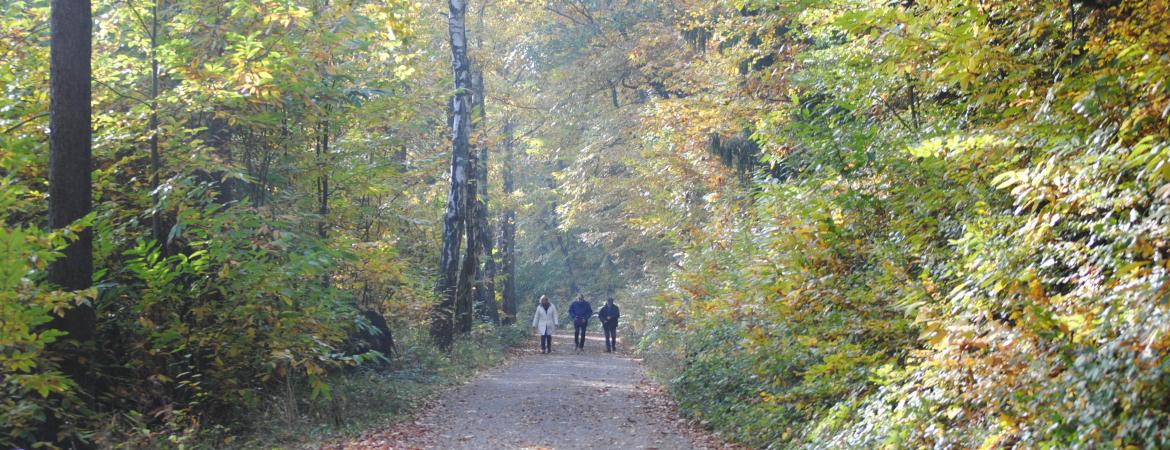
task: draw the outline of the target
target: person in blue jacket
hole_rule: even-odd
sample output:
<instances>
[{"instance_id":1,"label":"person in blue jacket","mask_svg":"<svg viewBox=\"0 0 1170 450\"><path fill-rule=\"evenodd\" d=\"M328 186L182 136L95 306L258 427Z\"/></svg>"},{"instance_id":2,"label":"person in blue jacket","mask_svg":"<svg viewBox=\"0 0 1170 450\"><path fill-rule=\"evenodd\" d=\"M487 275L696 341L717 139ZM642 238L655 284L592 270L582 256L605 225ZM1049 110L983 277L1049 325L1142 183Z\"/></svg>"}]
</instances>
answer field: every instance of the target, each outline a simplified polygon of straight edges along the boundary
<instances>
[{"instance_id":1,"label":"person in blue jacket","mask_svg":"<svg viewBox=\"0 0 1170 450\"><path fill-rule=\"evenodd\" d=\"M591 305L585 299L583 295L579 295L577 299L571 303L569 310L569 315L574 323L574 332L576 348L580 351L584 349L586 330L589 318L594 314Z\"/></svg>"},{"instance_id":2,"label":"person in blue jacket","mask_svg":"<svg viewBox=\"0 0 1170 450\"><path fill-rule=\"evenodd\" d=\"M618 324L618 320L620 316L620 310L612 298L608 298L606 304L599 310L598 315L604 330L606 346L606 352L612 352L616 350L616 329Z\"/></svg>"}]
</instances>

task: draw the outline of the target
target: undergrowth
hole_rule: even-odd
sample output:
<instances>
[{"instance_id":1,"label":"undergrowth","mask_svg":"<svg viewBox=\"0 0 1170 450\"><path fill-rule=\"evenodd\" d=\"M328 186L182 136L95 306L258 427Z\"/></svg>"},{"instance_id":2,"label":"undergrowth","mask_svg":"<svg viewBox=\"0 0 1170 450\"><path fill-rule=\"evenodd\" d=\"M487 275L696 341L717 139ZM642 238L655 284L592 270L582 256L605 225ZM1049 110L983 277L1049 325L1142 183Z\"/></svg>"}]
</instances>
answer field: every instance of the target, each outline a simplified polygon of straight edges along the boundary
<instances>
[{"instance_id":1,"label":"undergrowth","mask_svg":"<svg viewBox=\"0 0 1170 450\"><path fill-rule=\"evenodd\" d=\"M380 367L368 366L328 375L331 395L312 397L312 388L306 380L290 380L268 394L258 410L241 410L232 412L237 426L218 425L206 428L174 426L166 430L150 430L144 427L127 426L116 448L315 448L325 441L356 436L367 431L391 425L412 415L434 395L446 387L458 384L504 361L510 348L521 345L528 337L523 327L495 327L483 325L458 341L449 355L438 350L430 343L425 327L414 328L398 335L398 354ZM132 424L135 420L129 416L125 421Z\"/></svg>"}]
</instances>

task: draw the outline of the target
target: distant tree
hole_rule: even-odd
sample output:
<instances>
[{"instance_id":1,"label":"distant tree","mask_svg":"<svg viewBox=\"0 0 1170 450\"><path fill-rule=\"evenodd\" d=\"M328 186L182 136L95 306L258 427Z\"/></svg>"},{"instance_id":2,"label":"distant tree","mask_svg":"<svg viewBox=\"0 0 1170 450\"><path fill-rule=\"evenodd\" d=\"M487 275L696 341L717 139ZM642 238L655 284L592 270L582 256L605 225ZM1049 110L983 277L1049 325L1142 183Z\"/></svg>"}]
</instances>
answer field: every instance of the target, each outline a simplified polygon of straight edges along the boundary
<instances>
[{"instance_id":1,"label":"distant tree","mask_svg":"<svg viewBox=\"0 0 1170 450\"><path fill-rule=\"evenodd\" d=\"M509 205L504 212L500 222L501 230L500 246L502 255L503 290L502 295L503 322L506 326L515 322L517 313L517 305L515 279L515 252L516 214L514 206ZM514 191L515 183L513 170L515 165L513 126L510 116L503 124L504 158L502 175L504 196L510 197Z\"/></svg>"}]
</instances>

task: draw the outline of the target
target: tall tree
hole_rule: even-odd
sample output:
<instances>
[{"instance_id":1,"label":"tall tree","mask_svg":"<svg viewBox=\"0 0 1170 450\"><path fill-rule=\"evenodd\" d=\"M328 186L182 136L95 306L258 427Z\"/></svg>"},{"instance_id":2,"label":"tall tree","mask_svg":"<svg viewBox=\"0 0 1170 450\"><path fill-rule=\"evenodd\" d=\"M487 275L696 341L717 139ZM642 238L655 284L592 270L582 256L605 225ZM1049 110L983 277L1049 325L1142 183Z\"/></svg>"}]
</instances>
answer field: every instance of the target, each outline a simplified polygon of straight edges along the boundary
<instances>
[{"instance_id":1,"label":"tall tree","mask_svg":"<svg viewBox=\"0 0 1170 450\"><path fill-rule=\"evenodd\" d=\"M473 302L475 283L479 269L479 257L482 250L482 244L479 239L479 219L476 206L479 202L477 195L476 181L477 177L474 173L478 165L474 154L469 152L469 180L465 186L465 203L463 212L466 234L466 250L464 254L457 284L455 310L456 330L462 333L470 332L472 328Z\"/></svg>"},{"instance_id":2,"label":"tall tree","mask_svg":"<svg viewBox=\"0 0 1170 450\"><path fill-rule=\"evenodd\" d=\"M503 323L509 325L515 322L517 313L517 305L515 281L515 237L516 227L515 220L516 214L514 206L509 203L501 218L501 243L503 283L504 283L502 295ZM512 118L508 116L503 125L504 157L502 175L504 197L510 198L514 191L514 176L513 172L515 163L513 127Z\"/></svg>"},{"instance_id":3,"label":"tall tree","mask_svg":"<svg viewBox=\"0 0 1170 450\"><path fill-rule=\"evenodd\" d=\"M149 39L150 43L150 108L149 129L150 163L151 167L150 182L153 212L151 216L151 222L152 236L161 247L163 254L167 252L166 237L163 225L163 209L159 203L159 188L162 166L159 144L159 106L158 102L159 90L159 63L157 54L159 33L159 14L163 4L163 0L157 0L153 6Z\"/></svg>"},{"instance_id":4,"label":"tall tree","mask_svg":"<svg viewBox=\"0 0 1170 450\"><path fill-rule=\"evenodd\" d=\"M92 15L90 0L53 0L51 4L50 96L49 225L52 229L65 228L91 212L91 149L92 139L91 116L91 45ZM63 356L59 367L85 391L92 389L87 367L95 326L95 314L91 304L83 303L66 310L47 325L68 334L67 339L54 344L52 348ZM54 261L48 268L48 281L55 286L71 291L87 289L91 286L93 272L92 230L86 227L64 249L62 257ZM63 421L52 412L42 428L42 436L54 441L58 440Z\"/></svg>"},{"instance_id":5,"label":"tall tree","mask_svg":"<svg viewBox=\"0 0 1170 450\"><path fill-rule=\"evenodd\" d=\"M481 64L473 74L475 109L478 113L478 120L473 120L473 129L477 131L477 148L478 152L476 174L477 186L481 199L474 205L477 225L478 240L483 267L476 276L475 301L480 313L481 320L499 325L499 316L495 302L495 277L496 269L493 239L493 231L489 217L488 204L489 192L488 188L489 158L487 142L486 115L486 89L483 69ZM483 39L485 34L484 15L487 3L482 1L479 6L476 49L482 53Z\"/></svg>"},{"instance_id":6,"label":"tall tree","mask_svg":"<svg viewBox=\"0 0 1170 450\"><path fill-rule=\"evenodd\" d=\"M328 119L324 119L317 127L316 154L318 175L316 182L318 202L318 237L323 240L327 239L330 191L328 169L329 141L330 129ZM330 273L324 273L321 281L323 287L330 287ZM328 114L328 107L325 112Z\"/></svg>"},{"instance_id":7,"label":"tall tree","mask_svg":"<svg viewBox=\"0 0 1170 450\"><path fill-rule=\"evenodd\" d=\"M452 149L450 171L450 186L446 210L444 214L442 242L436 288L439 298L431 314L430 334L438 348L449 350L453 343L453 317L456 301L461 246L467 209L466 189L471 171L469 153L471 94L471 76L468 64L465 16L467 7L467 0L448 0L448 30L455 92L452 99Z\"/></svg>"},{"instance_id":8,"label":"tall tree","mask_svg":"<svg viewBox=\"0 0 1170 450\"><path fill-rule=\"evenodd\" d=\"M473 207L476 218L476 230L480 256L483 266L476 276L475 301L482 321L499 325L499 316L495 301L495 280L496 268L493 238L493 231L489 217L488 203L489 193L488 187L489 153L487 144L485 87L483 71L480 69L475 71L473 82L475 89L475 109L478 113L478 119L472 123L478 130L477 138L476 179L477 189L480 198ZM482 28L482 6L481 8L481 30Z\"/></svg>"}]
</instances>

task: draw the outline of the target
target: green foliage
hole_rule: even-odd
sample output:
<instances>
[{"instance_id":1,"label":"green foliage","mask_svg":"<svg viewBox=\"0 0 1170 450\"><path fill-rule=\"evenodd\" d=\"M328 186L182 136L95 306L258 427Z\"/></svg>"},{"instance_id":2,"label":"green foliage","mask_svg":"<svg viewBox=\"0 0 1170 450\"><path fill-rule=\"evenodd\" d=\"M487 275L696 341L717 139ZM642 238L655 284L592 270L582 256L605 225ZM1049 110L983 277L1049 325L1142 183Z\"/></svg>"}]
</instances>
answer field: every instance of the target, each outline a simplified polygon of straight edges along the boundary
<instances>
[{"instance_id":1,"label":"green foliage","mask_svg":"<svg viewBox=\"0 0 1170 450\"><path fill-rule=\"evenodd\" d=\"M34 44L37 35L33 30L46 13L43 9L30 8L5 9L0 18L4 25L0 31L21 42L0 41L0 54L11 63L0 66L0 82L11 87L0 98L0 447L14 447L33 440L33 433L48 412L52 411L59 417L77 417L81 402L71 391L74 383L57 370L57 362L45 347L57 341L70 339L64 333L45 327L54 316L78 303L92 301L96 291L60 292L43 283L44 271L83 224L54 232L43 231L31 217L43 217L45 213L44 177L46 173L46 142L29 132L44 123L43 93L25 83L39 83L37 77L17 66L43 62L47 57L47 50Z\"/></svg>"},{"instance_id":2,"label":"green foliage","mask_svg":"<svg viewBox=\"0 0 1170 450\"><path fill-rule=\"evenodd\" d=\"M22 211L34 211L37 195L22 187L12 173L0 179L0 221L6 224L0 228L0 340L0 412L0 446L15 446L32 438L32 434L48 410L71 412L79 400L69 393L74 383L58 371L56 361L46 351L46 345L68 337L64 333L44 326L58 313L82 302L91 302L95 295L94 289L77 292L62 292L37 283L37 278L57 256L70 232L48 233L33 227L7 225L12 217ZM29 147L0 137L0 146L6 149L0 158L11 161Z\"/></svg>"},{"instance_id":3,"label":"green foliage","mask_svg":"<svg viewBox=\"0 0 1170 450\"><path fill-rule=\"evenodd\" d=\"M202 433L238 433L237 418L261 411L288 385L305 386L305 402L332 402L342 371L384 369L390 356L368 351L359 331L370 332L363 309L386 315L393 330L413 328L430 300L429 269L432 230L420 220L438 215L430 204L431 152L440 138L430 120L416 112L437 105L443 79L415 79L408 75L427 66L420 57L433 50L415 41L422 4L407 2L145 2L94 2L94 216L58 233L44 232L48 91L48 1L7 2L0 15L0 220L0 391L0 446L30 447L37 442L31 433L52 410L75 428L65 431L101 446L183 446ZM93 356L94 392L75 392L74 382L61 375L44 345L67 337L44 327L54 315L78 301L92 301L99 314ZM45 268L65 241L84 224L94 227L95 290L62 294L43 284ZM147 156L152 136L157 136L161 158L156 169ZM151 60L157 58L159 93L153 98ZM160 221L164 236L152 236L151 220ZM160 118L157 132L149 126L152 113Z\"/></svg>"},{"instance_id":4,"label":"green foliage","mask_svg":"<svg viewBox=\"0 0 1170 450\"><path fill-rule=\"evenodd\" d=\"M272 381L303 374L314 386L313 396L328 395L328 386L320 382L327 370L353 362L344 355L342 348L357 313L341 292L321 286L320 279L348 256L323 248L320 242L288 230L294 225L253 211L229 208L221 211L216 203L208 202L203 209L184 209L171 233L187 247L184 252L163 257L157 244L140 240L116 259L126 263L111 267L110 275L121 282L103 292L98 311L118 327L102 330L109 342L124 342L132 345L110 348L110 361L129 361L110 369L125 378L111 394L115 398L133 398L132 392L158 390L165 397L145 399L149 404L128 405L140 410L160 401L174 409L196 407L214 410L236 405L258 405L257 389Z\"/></svg>"},{"instance_id":5,"label":"green foliage","mask_svg":"<svg viewBox=\"0 0 1170 450\"><path fill-rule=\"evenodd\" d=\"M328 398L312 396L313 384L304 378L291 378L281 381L263 404L254 407L235 405L232 410L251 413L230 428L220 425L191 428L158 429L146 426L150 418L139 415L127 418L123 433L117 436L115 448L138 448L146 446L209 448L297 448L315 446L339 437L359 435L373 427L382 426L408 418L435 395L502 361L508 350L529 339L526 331L513 327L479 328L475 335L458 341L452 353L441 352L432 345L425 326L415 326L397 334L399 355L386 367L355 367L326 374L323 381L329 385L332 393Z\"/></svg>"},{"instance_id":6,"label":"green foliage","mask_svg":"<svg viewBox=\"0 0 1170 450\"><path fill-rule=\"evenodd\" d=\"M1152 23L1166 23L1165 2L1137 2L1100 9L1088 3L1045 2L984 4L961 1L915 2L909 6L852 0L830 4L755 2L737 14L712 7L716 40L753 30L761 46L775 49L785 70L739 73L742 80L786 87L786 98L765 101L755 120L755 139L781 173L760 174L746 221L730 228L713 219L685 253L685 268L672 276L662 297L669 329L652 336L661 351L678 352L673 386L685 408L748 444L778 447L1128 447L1166 446L1165 307L1163 291L1166 224L1162 154L1167 142L1167 41ZM723 40L724 53L701 58L711 63L735 59L753 45Z\"/></svg>"},{"instance_id":7,"label":"green foliage","mask_svg":"<svg viewBox=\"0 0 1170 450\"><path fill-rule=\"evenodd\" d=\"M1170 187L1170 5L1163 0L998 2L955 0L536 2L501 0L474 11L472 57L487 86L487 123L477 123L474 142L491 150L490 210L516 210L519 318L541 293L563 301L572 283L594 300L612 294L623 307L623 336L641 337L640 349L666 376L684 411L750 446L780 448L1161 448L1170 446L1170 334L1166 296ZM77 419L74 434L128 446L233 445L230 418L264 411L254 428L320 426L371 409L399 411L428 388L493 362L524 330L477 328L446 355L430 349L420 332L433 299L432 272L444 195L445 99L450 95L443 29L433 5L414 2L98 2L95 35L95 210L97 290L65 295L43 285L44 269L73 230L44 232L47 1L9 1L0 19L0 367L1 445L25 445L47 410ZM99 310L98 412L86 410L44 345L66 337L42 328L57 312L88 298ZM384 312L400 343L398 356L366 351L364 310ZM157 168L145 156L154 136L163 156ZM496 179L505 169L516 182L507 196ZM504 170L495 151L503 146L515 154ZM154 219L163 224L165 239L149 230ZM505 120L512 135L495 139Z\"/></svg>"}]
</instances>

